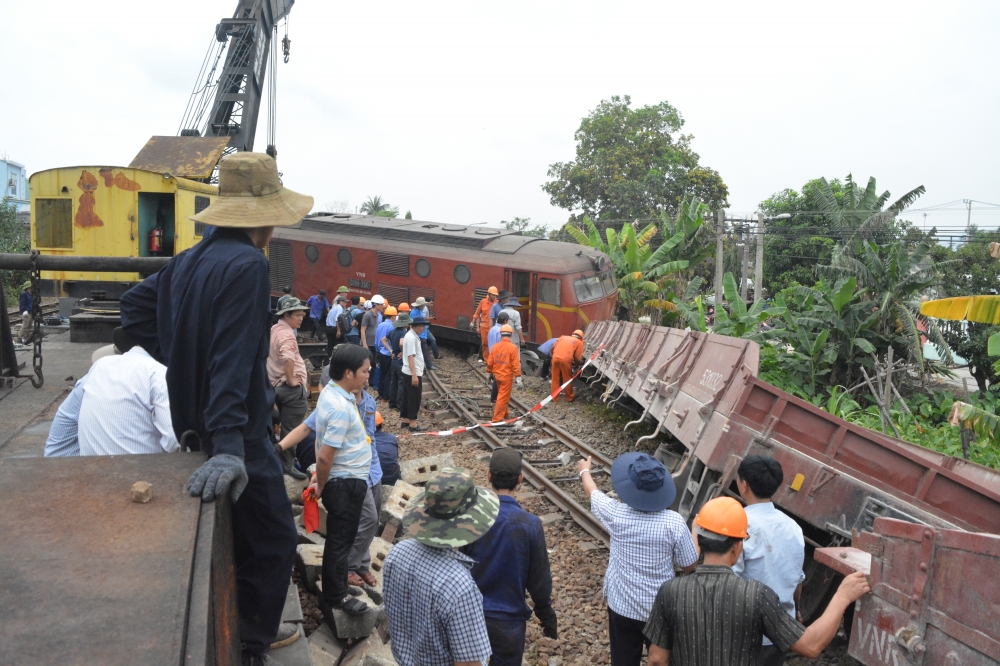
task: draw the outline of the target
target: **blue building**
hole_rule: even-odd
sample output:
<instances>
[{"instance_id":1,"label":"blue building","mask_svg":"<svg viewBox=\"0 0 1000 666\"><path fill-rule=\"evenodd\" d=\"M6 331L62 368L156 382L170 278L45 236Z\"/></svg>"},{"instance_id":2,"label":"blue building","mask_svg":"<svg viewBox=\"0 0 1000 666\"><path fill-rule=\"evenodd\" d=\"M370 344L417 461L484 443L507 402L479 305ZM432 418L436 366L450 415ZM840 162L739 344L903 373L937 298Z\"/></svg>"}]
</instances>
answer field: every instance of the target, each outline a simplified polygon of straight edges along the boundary
<instances>
[{"instance_id":1,"label":"blue building","mask_svg":"<svg viewBox=\"0 0 1000 666\"><path fill-rule=\"evenodd\" d=\"M24 166L3 156L0 160L0 199L11 202L16 206L18 211L28 211L30 207L30 188L28 174Z\"/></svg>"}]
</instances>

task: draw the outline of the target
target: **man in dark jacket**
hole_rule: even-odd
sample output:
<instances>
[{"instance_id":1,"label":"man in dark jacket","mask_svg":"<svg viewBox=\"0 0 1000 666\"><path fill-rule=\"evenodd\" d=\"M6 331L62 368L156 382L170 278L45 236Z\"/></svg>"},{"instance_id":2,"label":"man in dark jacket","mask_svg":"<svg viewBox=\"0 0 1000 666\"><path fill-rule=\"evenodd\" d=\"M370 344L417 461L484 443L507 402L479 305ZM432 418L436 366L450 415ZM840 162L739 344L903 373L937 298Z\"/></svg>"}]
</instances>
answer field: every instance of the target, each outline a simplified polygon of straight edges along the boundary
<instances>
[{"instance_id":1,"label":"man in dark jacket","mask_svg":"<svg viewBox=\"0 0 1000 666\"><path fill-rule=\"evenodd\" d=\"M22 286L22 290L19 297L19 309L22 319L22 324L18 336L18 342L24 345L33 339L34 324L33 317L33 297L31 291L31 281L26 281Z\"/></svg>"},{"instance_id":2,"label":"man in dark jacket","mask_svg":"<svg viewBox=\"0 0 1000 666\"><path fill-rule=\"evenodd\" d=\"M490 666L519 666L522 662L525 643L526 623L532 614L525 601L526 589L533 601L535 614L542 624L544 637L558 638L557 619L551 604L552 581L544 533L539 518L521 509L512 493L523 480L520 452L509 447L495 450L490 460L489 479L500 500L500 511L495 523L483 537L461 549L465 554L477 561L471 573L483 596L483 609L492 650Z\"/></svg>"},{"instance_id":3,"label":"man in dark jacket","mask_svg":"<svg viewBox=\"0 0 1000 666\"><path fill-rule=\"evenodd\" d=\"M280 462L272 446L270 427L274 396L267 373L270 280L267 260L260 251L267 246L274 227L296 224L311 208L313 199L282 188L274 159L261 153L240 152L223 159L219 165L219 197L205 210L190 219L213 226L200 243L174 257L166 267L125 293L120 301L123 330L166 367L173 428L182 444L193 439L209 457L188 482L188 491L208 503L228 493L232 504L235 566L243 664L275 663L267 656L268 649L290 643L299 636L298 625L279 622L291 574L297 538Z\"/></svg>"}]
</instances>

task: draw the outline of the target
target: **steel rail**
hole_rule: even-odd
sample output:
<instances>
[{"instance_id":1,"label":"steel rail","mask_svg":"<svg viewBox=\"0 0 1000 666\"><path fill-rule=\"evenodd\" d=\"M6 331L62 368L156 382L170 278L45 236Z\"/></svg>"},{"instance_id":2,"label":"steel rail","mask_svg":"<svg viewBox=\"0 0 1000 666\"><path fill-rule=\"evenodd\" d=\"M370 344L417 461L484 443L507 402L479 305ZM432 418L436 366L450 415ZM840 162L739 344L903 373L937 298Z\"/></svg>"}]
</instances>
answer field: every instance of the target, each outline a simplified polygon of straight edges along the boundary
<instances>
[{"instance_id":1,"label":"steel rail","mask_svg":"<svg viewBox=\"0 0 1000 666\"><path fill-rule=\"evenodd\" d=\"M543 428L548 430L550 435L554 436L569 448L577 450L581 454L592 457L594 462L598 463L607 469L609 473L613 460L601 452L587 444L550 420L536 412L530 416L542 424ZM519 400L511 396L509 403L526 415L531 409ZM482 379L488 382L488 377L481 369L469 364L473 371Z\"/></svg>"},{"instance_id":2,"label":"steel rail","mask_svg":"<svg viewBox=\"0 0 1000 666\"><path fill-rule=\"evenodd\" d=\"M23 318L16 308L13 312L8 311L9 319L11 326L22 324ZM57 303L41 305L42 315L49 315L58 312L59 303Z\"/></svg>"},{"instance_id":3,"label":"steel rail","mask_svg":"<svg viewBox=\"0 0 1000 666\"><path fill-rule=\"evenodd\" d=\"M522 470L529 483L537 489L541 489L544 496L561 510L567 513L581 528L592 536L601 540L607 546L611 545L609 534L593 514L534 467L526 461L522 461ZM478 428L470 432L479 436L490 449L494 450L507 446L498 436L486 428ZM428 372L428 376L434 389L441 395L446 395L451 392L450 387L433 372ZM456 402L449 405L450 409L471 423L479 422L464 405Z\"/></svg>"}]
</instances>

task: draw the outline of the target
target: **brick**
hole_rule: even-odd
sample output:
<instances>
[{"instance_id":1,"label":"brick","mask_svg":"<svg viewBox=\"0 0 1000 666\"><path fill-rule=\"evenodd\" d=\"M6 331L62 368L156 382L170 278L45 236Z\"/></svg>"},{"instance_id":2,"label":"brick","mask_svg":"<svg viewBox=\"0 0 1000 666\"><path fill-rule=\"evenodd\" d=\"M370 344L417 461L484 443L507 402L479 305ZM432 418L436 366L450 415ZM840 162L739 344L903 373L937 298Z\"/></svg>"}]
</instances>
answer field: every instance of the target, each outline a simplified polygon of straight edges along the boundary
<instances>
[{"instance_id":1,"label":"brick","mask_svg":"<svg viewBox=\"0 0 1000 666\"><path fill-rule=\"evenodd\" d=\"M390 525L401 526L405 509L409 502L421 492L421 489L404 481L400 480L392 487L392 491L388 496L385 501L381 516L381 522L386 525Z\"/></svg>"},{"instance_id":2,"label":"brick","mask_svg":"<svg viewBox=\"0 0 1000 666\"><path fill-rule=\"evenodd\" d=\"M297 524L298 543L301 544L325 545L325 539L317 532L307 533L304 527Z\"/></svg>"},{"instance_id":3,"label":"brick","mask_svg":"<svg viewBox=\"0 0 1000 666\"><path fill-rule=\"evenodd\" d=\"M153 499L153 490L152 485L144 481L138 481L133 484L131 488L131 501L135 503L147 503Z\"/></svg>"},{"instance_id":4,"label":"brick","mask_svg":"<svg viewBox=\"0 0 1000 666\"><path fill-rule=\"evenodd\" d=\"M321 571L324 546L312 544L299 544L296 549L295 563L307 587L311 591L315 591L316 587L316 583L319 578Z\"/></svg>"},{"instance_id":5,"label":"brick","mask_svg":"<svg viewBox=\"0 0 1000 666\"><path fill-rule=\"evenodd\" d=\"M373 650L367 654L361 664L361 666L399 666L392 653L390 645L384 644Z\"/></svg>"},{"instance_id":6,"label":"brick","mask_svg":"<svg viewBox=\"0 0 1000 666\"><path fill-rule=\"evenodd\" d=\"M324 604L324 612L334 631L334 635L342 639L366 638L372 634L384 613L384 609L366 596L355 597L361 600L368 606L368 610L363 614L353 615L336 608L329 607Z\"/></svg>"},{"instance_id":7,"label":"brick","mask_svg":"<svg viewBox=\"0 0 1000 666\"><path fill-rule=\"evenodd\" d=\"M303 505L302 493L307 486L307 480L297 480L287 475L283 475L283 476L286 493L293 504L299 505Z\"/></svg>"},{"instance_id":8,"label":"brick","mask_svg":"<svg viewBox=\"0 0 1000 666\"><path fill-rule=\"evenodd\" d=\"M416 485L426 483L430 475L446 467L455 467L453 456L448 453L400 462L401 478L408 483Z\"/></svg>"},{"instance_id":9,"label":"brick","mask_svg":"<svg viewBox=\"0 0 1000 666\"><path fill-rule=\"evenodd\" d=\"M344 656L340 666L362 666L366 656L374 652L383 646L383 644L377 633L354 645Z\"/></svg>"},{"instance_id":10,"label":"brick","mask_svg":"<svg viewBox=\"0 0 1000 666\"><path fill-rule=\"evenodd\" d=\"M315 631L308 638L310 654L314 666L337 666L345 650L344 643L335 637L331 628L322 622Z\"/></svg>"},{"instance_id":11,"label":"brick","mask_svg":"<svg viewBox=\"0 0 1000 666\"><path fill-rule=\"evenodd\" d=\"M380 594L382 590L382 580L384 564L387 557L392 548L393 544L379 537L373 539L370 549L371 562L370 567L371 572L377 581L376 589Z\"/></svg>"}]
</instances>

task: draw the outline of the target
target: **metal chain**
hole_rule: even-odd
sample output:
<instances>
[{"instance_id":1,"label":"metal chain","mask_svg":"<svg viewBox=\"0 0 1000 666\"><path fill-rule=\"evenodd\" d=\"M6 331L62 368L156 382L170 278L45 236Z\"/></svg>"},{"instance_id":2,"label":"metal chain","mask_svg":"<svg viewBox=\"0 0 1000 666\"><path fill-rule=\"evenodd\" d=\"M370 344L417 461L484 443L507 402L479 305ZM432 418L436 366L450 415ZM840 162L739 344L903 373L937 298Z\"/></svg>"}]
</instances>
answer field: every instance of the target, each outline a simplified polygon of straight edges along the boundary
<instances>
[{"instance_id":1,"label":"metal chain","mask_svg":"<svg viewBox=\"0 0 1000 666\"><path fill-rule=\"evenodd\" d=\"M37 260L40 254L37 250L31 250L31 258L30 277L32 286L33 350L33 370L38 379L31 377L31 383L36 388L41 388L44 383L42 367L42 314L40 290L40 271L37 265Z\"/></svg>"}]
</instances>

